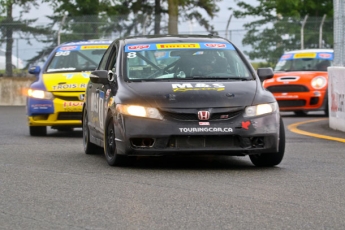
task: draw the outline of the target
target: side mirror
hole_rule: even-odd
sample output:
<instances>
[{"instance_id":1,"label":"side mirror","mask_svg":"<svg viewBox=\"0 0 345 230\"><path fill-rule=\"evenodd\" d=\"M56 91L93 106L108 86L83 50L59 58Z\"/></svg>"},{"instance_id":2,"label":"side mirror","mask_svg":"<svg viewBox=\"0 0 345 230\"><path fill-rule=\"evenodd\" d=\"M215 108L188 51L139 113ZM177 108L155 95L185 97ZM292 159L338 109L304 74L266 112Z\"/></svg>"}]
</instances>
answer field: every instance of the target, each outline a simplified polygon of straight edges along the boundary
<instances>
[{"instance_id":1,"label":"side mirror","mask_svg":"<svg viewBox=\"0 0 345 230\"><path fill-rule=\"evenodd\" d=\"M270 68L259 68L257 69L257 73L261 81L262 81L273 78L274 74L273 69L269 67Z\"/></svg>"},{"instance_id":2,"label":"side mirror","mask_svg":"<svg viewBox=\"0 0 345 230\"><path fill-rule=\"evenodd\" d=\"M40 73L41 71L41 70L40 66L33 66L29 68L28 72L31 74L36 75Z\"/></svg>"},{"instance_id":3,"label":"side mirror","mask_svg":"<svg viewBox=\"0 0 345 230\"><path fill-rule=\"evenodd\" d=\"M111 82L115 82L116 84L116 77L117 77L115 73L114 74L115 69L111 70L109 70L108 73L108 80Z\"/></svg>"},{"instance_id":4,"label":"side mirror","mask_svg":"<svg viewBox=\"0 0 345 230\"><path fill-rule=\"evenodd\" d=\"M109 84L108 75L108 71L104 70L94 70L96 71L92 71L90 75L90 81L93 83L103 84L104 85Z\"/></svg>"}]
</instances>

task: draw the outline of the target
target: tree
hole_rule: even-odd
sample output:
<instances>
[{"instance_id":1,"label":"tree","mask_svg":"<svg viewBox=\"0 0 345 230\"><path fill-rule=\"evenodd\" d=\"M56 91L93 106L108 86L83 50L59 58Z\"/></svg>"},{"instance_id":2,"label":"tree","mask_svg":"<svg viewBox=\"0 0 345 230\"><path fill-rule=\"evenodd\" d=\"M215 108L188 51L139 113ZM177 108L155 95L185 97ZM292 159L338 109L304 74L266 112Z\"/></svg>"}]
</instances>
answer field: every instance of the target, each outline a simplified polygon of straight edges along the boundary
<instances>
[{"instance_id":1,"label":"tree","mask_svg":"<svg viewBox=\"0 0 345 230\"><path fill-rule=\"evenodd\" d=\"M198 23L208 31L213 31L213 28L200 12L200 9L204 10L209 17L213 18L218 11L219 13L219 9L216 3L222 0L168 0L169 24L168 29L168 33L173 34L178 34L178 28L179 16L181 15L183 21L191 20L195 19Z\"/></svg>"},{"instance_id":2,"label":"tree","mask_svg":"<svg viewBox=\"0 0 345 230\"><path fill-rule=\"evenodd\" d=\"M305 37L304 41L306 45L305 48L319 48L319 29L322 16L326 14L328 18L332 18L333 14L332 0L321 0L317 1L311 0L274 0L270 1L262 0L258 0L258 6L253 6L243 1L238 1L237 6L241 9L237 10L229 9L233 11L235 18L244 18L247 16L254 16L260 19L244 24L244 28L248 30L242 42L245 45L251 45L252 51L246 53L252 60L257 59L263 59L272 64L276 63L278 59L285 50L299 49L301 46L301 28L304 17L308 14L309 18L305 27ZM331 47L333 43L332 21L327 21L324 27L324 40L325 42L324 47Z\"/></svg>"},{"instance_id":3,"label":"tree","mask_svg":"<svg viewBox=\"0 0 345 230\"><path fill-rule=\"evenodd\" d=\"M6 76L13 76L12 54L13 44L13 33L17 33L22 38L26 38L28 34L37 35L45 34L49 34L49 29L41 27L30 26L38 19L25 19L27 20L22 19L23 14L28 12L32 6L37 8L38 4L35 0L0 0L0 13L6 15L1 17L0 26L0 32L2 35L6 44ZM22 7L22 11L20 13L20 17L17 19L13 18L13 6L16 5ZM30 43L30 39L27 39L27 42Z\"/></svg>"}]
</instances>

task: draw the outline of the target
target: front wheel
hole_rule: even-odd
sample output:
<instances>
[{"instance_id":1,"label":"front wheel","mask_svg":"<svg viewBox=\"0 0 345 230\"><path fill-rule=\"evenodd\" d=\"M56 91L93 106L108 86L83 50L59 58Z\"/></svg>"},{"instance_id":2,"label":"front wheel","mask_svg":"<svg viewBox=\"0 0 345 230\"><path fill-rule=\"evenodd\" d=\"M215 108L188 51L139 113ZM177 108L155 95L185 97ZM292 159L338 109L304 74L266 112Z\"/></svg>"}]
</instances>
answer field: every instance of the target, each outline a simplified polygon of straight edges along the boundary
<instances>
[{"instance_id":1,"label":"front wheel","mask_svg":"<svg viewBox=\"0 0 345 230\"><path fill-rule=\"evenodd\" d=\"M112 114L109 112L106 119L106 123L104 135L104 150L105 156L107 163L111 166L118 166L123 165L125 160L126 156L121 155L117 154L117 148L115 138L115 129Z\"/></svg>"},{"instance_id":2,"label":"front wheel","mask_svg":"<svg viewBox=\"0 0 345 230\"><path fill-rule=\"evenodd\" d=\"M272 167L278 165L282 160L284 156L285 148L285 130L282 118L280 118L279 145L279 151L276 153L264 153L260 154L252 155L249 156L251 161L255 166L262 167Z\"/></svg>"}]
</instances>

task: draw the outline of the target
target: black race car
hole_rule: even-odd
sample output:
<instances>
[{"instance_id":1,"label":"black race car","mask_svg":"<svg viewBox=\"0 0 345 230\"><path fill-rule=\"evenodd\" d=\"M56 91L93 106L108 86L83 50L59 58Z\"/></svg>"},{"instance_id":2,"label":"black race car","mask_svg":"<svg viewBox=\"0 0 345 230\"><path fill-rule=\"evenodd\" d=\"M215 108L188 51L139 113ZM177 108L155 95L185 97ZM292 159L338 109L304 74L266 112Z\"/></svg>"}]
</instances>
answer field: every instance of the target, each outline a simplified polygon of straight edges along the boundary
<instances>
[{"instance_id":1,"label":"black race car","mask_svg":"<svg viewBox=\"0 0 345 230\"><path fill-rule=\"evenodd\" d=\"M112 166L124 164L130 156L155 156L181 154L182 155L193 154L249 156L255 166L276 166L283 160L285 145L285 133L283 123L276 100L272 94L263 88L262 81L273 77L272 68L259 68L256 72L238 48L226 39L211 35L166 35L157 36L130 37L115 40L106 51L97 69L91 73L83 108L83 146L86 154L93 154L103 147L107 163Z\"/></svg>"}]
</instances>

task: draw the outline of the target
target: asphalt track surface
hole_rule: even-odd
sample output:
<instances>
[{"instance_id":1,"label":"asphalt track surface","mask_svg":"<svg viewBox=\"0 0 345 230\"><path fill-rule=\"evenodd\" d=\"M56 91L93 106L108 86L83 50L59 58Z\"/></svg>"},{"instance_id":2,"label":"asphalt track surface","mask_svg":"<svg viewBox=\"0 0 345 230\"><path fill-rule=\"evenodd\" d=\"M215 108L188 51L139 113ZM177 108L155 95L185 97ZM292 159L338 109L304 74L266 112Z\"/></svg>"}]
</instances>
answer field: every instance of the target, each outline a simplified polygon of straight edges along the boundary
<instances>
[{"instance_id":1,"label":"asphalt track surface","mask_svg":"<svg viewBox=\"0 0 345 230\"><path fill-rule=\"evenodd\" d=\"M297 117L290 114L283 114L287 139L285 156L279 167L269 168L257 168L252 165L248 157L192 157L140 158L128 167L109 167L102 154L92 155L84 155L82 145L82 133L79 129L71 133L66 133L49 130L47 137L30 137L26 122L25 107L12 107L0 106L0 229L167 229L314 229L345 229L345 169L345 143L338 140L345 140L344 132L332 130L327 125L328 119L316 114L305 117ZM337 140L323 137L340 138ZM308 133L301 134L300 130Z\"/></svg>"}]
</instances>

